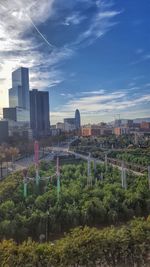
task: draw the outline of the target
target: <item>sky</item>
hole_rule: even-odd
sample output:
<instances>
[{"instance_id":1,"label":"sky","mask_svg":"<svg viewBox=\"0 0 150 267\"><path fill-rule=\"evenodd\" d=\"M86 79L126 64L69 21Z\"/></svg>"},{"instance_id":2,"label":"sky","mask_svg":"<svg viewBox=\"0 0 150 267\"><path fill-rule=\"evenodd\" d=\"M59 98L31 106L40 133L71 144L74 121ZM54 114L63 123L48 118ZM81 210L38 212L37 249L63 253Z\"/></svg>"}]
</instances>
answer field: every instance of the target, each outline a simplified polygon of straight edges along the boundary
<instances>
[{"instance_id":1,"label":"sky","mask_svg":"<svg viewBox=\"0 0 150 267\"><path fill-rule=\"evenodd\" d=\"M30 68L30 89L36 88L40 90L49 91L50 103L51 124L62 121L64 117L70 117L74 116L75 109L79 109L81 114L82 124L91 123L98 123L102 121L111 121L120 116L122 118L137 118L150 117L150 7L150 0L127 0L123 1L113 0L28 0L15 0L11 1L7 0L0 0L0 16L1 20L0 27L0 108L8 106L8 89L11 88L11 72L15 69L21 66Z\"/></svg>"}]
</instances>

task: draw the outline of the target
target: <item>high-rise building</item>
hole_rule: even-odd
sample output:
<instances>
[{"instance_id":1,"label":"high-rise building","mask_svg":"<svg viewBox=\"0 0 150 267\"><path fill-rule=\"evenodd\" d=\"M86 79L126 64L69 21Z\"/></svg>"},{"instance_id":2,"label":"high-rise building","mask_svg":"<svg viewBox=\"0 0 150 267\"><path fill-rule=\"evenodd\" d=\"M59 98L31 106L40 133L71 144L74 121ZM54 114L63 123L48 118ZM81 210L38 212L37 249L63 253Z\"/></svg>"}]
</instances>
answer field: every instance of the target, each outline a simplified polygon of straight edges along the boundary
<instances>
[{"instance_id":1,"label":"high-rise building","mask_svg":"<svg viewBox=\"0 0 150 267\"><path fill-rule=\"evenodd\" d=\"M49 93L45 91L38 91L37 89L33 89L35 90L30 91L30 126L33 132L33 136L36 138L49 135L50 131L49 111Z\"/></svg>"},{"instance_id":2,"label":"high-rise building","mask_svg":"<svg viewBox=\"0 0 150 267\"><path fill-rule=\"evenodd\" d=\"M29 72L28 68L20 67L22 68L19 68L13 72L12 73L12 87L13 88L9 89L9 106L12 107L19 107L25 109L29 109Z\"/></svg>"},{"instance_id":3,"label":"high-rise building","mask_svg":"<svg viewBox=\"0 0 150 267\"><path fill-rule=\"evenodd\" d=\"M75 114L75 125L76 129L80 129L81 125L81 122L80 113L78 109L76 109Z\"/></svg>"},{"instance_id":4,"label":"high-rise building","mask_svg":"<svg viewBox=\"0 0 150 267\"><path fill-rule=\"evenodd\" d=\"M7 120L12 120L12 121L29 123L30 119L30 117L29 110L20 108L21 107L12 107L8 108L3 108L3 118Z\"/></svg>"}]
</instances>

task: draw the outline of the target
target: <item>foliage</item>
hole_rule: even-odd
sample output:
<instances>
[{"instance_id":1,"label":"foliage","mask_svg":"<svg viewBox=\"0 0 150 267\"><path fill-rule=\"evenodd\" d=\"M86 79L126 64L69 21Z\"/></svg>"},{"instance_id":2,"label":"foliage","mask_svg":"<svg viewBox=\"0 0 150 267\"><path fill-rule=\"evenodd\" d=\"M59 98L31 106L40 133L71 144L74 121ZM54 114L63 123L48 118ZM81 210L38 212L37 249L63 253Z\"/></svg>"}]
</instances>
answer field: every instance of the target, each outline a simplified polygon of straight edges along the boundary
<instances>
[{"instance_id":1,"label":"foliage","mask_svg":"<svg viewBox=\"0 0 150 267\"><path fill-rule=\"evenodd\" d=\"M47 241L53 236L59 235L73 227L88 225L97 227L106 225L115 224L126 221L136 216L147 216L150 212L150 193L148 187L148 178L145 176L137 177L130 173L127 176L127 183L128 187L125 191L121 186L121 174L119 170L109 166L106 170L104 165L98 165L95 173L92 165L92 173L93 187L87 187L87 163L75 164L66 164L61 167L61 189L60 198L58 202L56 188L57 184L56 175L56 169L54 165L41 162L40 176L45 177L51 176L53 178L45 181L41 180L38 188L33 181L28 184L28 195L26 199L23 196L23 176L21 172L17 172L0 182L0 239L7 238L12 238L19 242L31 237L35 240L39 240L42 234ZM35 171L33 167L28 170L29 177L34 177Z\"/></svg>"},{"instance_id":2,"label":"foliage","mask_svg":"<svg viewBox=\"0 0 150 267\"><path fill-rule=\"evenodd\" d=\"M71 149L79 153L83 154L87 154L91 152L93 157L101 159L105 160L104 159L104 154L105 150L107 150L109 158L113 158L137 165L146 166L150 165L150 146L145 139L145 146L139 148L135 147L134 142L134 136L130 135L127 136L125 135L117 137L113 136L105 137L97 137L81 138L77 140L75 140L72 144Z\"/></svg>"},{"instance_id":3,"label":"foliage","mask_svg":"<svg viewBox=\"0 0 150 267\"><path fill-rule=\"evenodd\" d=\"M113 227L105 228L101 230L97 230L96 228L80 227L73 230L63 238L53 243L41 243L41 244L34 242L30 239L18 245L12 240L3 240L0 244L0 260L1 266L14 267L56 267L82 267L107 267L143 266L148 267L150 263L150 259L148 258L150 251L149 247L150 241L150 221L142 219L134 219L130 224L117 228Z\"/></svg>"},{"instance_id":4,"label":"foliage","mask_svg":"<svg viewBox=\"0 0 150 267\"><path fill-rule=\"evenodd\" d=\"M114 151L109 154L109 157L111 157L123 160L127 162L129 162L140 165L145 166L146 166L150 165L150 148L145 149L139 148L135 149L129 149L124 152L125 151L118 151L120 152Z\"/></svg>"}]
</instances>

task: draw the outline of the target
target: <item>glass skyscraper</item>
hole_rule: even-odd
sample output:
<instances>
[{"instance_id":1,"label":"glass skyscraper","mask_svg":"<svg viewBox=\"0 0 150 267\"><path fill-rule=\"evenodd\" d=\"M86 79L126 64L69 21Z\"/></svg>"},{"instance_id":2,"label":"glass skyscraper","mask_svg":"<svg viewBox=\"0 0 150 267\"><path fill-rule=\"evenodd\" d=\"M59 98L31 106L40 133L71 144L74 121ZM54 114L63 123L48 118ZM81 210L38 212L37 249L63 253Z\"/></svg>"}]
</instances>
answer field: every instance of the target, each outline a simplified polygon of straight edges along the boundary
<instances>
[{"instance_id":1,"label":"glass skyscraper","mask_svg":"<svg viewBox=\"0 0 150 267\"><path fill-rule=\"evenodd\" d=\"M33 136L36 138L38 138L42 136L46 136L49 135L50 131L49 111L49 93L45 91L38 91L37 89L33 89L35 90L30 91L30 126L33 132Z\"/></svg>"},{"instance_id":2,"label":"glass skyscraper","mask_svg":"<svg viewBox=\"0 0 150 267\"><path fill-rule=\"evenodd\" d=\"M80 113L78 109L76 109L75 114L75 123L76 129L80 129L81 125L81 122Z\"/></svg>"},{"instance_id":3,"label":"glass skyscraper","mask_svg":"<svg viewBox=\"0 0 150 267\"><path fill-rule=\"evenodd\" d=\"M13 88L9 89L9 107L19 107L25 109L29 109L29 72L28 68L20 67L22 68L19 68L13 72L12 73L12 87Z\"/></svg>"}]
</instances>

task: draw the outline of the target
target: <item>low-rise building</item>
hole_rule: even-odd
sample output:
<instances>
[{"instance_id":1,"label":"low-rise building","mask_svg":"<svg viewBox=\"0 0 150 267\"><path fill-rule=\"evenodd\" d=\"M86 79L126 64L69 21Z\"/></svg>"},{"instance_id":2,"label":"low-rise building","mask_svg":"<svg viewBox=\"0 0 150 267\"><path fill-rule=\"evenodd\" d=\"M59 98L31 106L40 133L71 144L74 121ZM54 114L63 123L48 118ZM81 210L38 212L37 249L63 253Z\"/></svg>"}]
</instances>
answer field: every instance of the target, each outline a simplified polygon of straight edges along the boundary
<instances>
[{"instance_id":1,"label":"low-rise building","mask_svg":"<svg viewBox=\"0 0 150 267\"><path fill-rule=\"evenodd\" d=\"M128 127L115 127L114 130L114 134L117 136L128 134L130 133L130 131Z\"/></svg>"},{"instance_id":2,"label":"low-rise building","mask_svg":"<svg viewBox=\"0 0 150 267\"><path fill-rule=\"evenodd\" d=\"M150 122L143 122L140 124L140 128L143 129L150 129Z\"/></svg>"},{"instance_id":3,"label":"low-rise building","mask_svg":"<svg viewBox=\"0 0 150 267\"><path fill-rule=\"evenodd\" d=\"M64 125L64 131L67 132L71 132L75 130L76 130L75 124L71 124L67 122L65 122Z\"/></svg>"},{"instance_id":4,"label":"low-rise building","mask_svg":"<svg viewBox=\"0 0 150 267\"><path fill-rule=\"evenodd\" d=\"M59 130L64 131L64 123L60 122L56 123L56 129L61 129Z\"/></svg>"},{"instance_id":5,"label":"low-rise building","mask_svg":"<svg viewBox=\"0 0 150 267\"><path fill-rule=\"evenodd\" d=\"M18 122L10 120L8 120L8 128L9 136L11 137L15 137L17 136L25 138L31 140L33 137L33 133L30 127L28 122L24 123L26 122Z\"/></svg>"},{"instance_id":6,"label":"low-rise building","mask_svg":"<svg viewBox=\"0 0 150 267\"><path fill-rule=\"evenodd\" d=\"M64 131L67 132L71 132L75 130L76 128L75 122L75 118L65 118L64 121Z\"/></svg>"},{"instance_id":7,"label":"low-rise building","mask_svg":"<svg viewBox=\"0 0 150 267\"><path fill-rule=\"evenodd\" d=\"M106 125L85 125L87 126L83 126L81 129L81 135L84 137L96 136L111 135L112 133L112 128L111 128Z\"/></svg>"}]
</instances>

